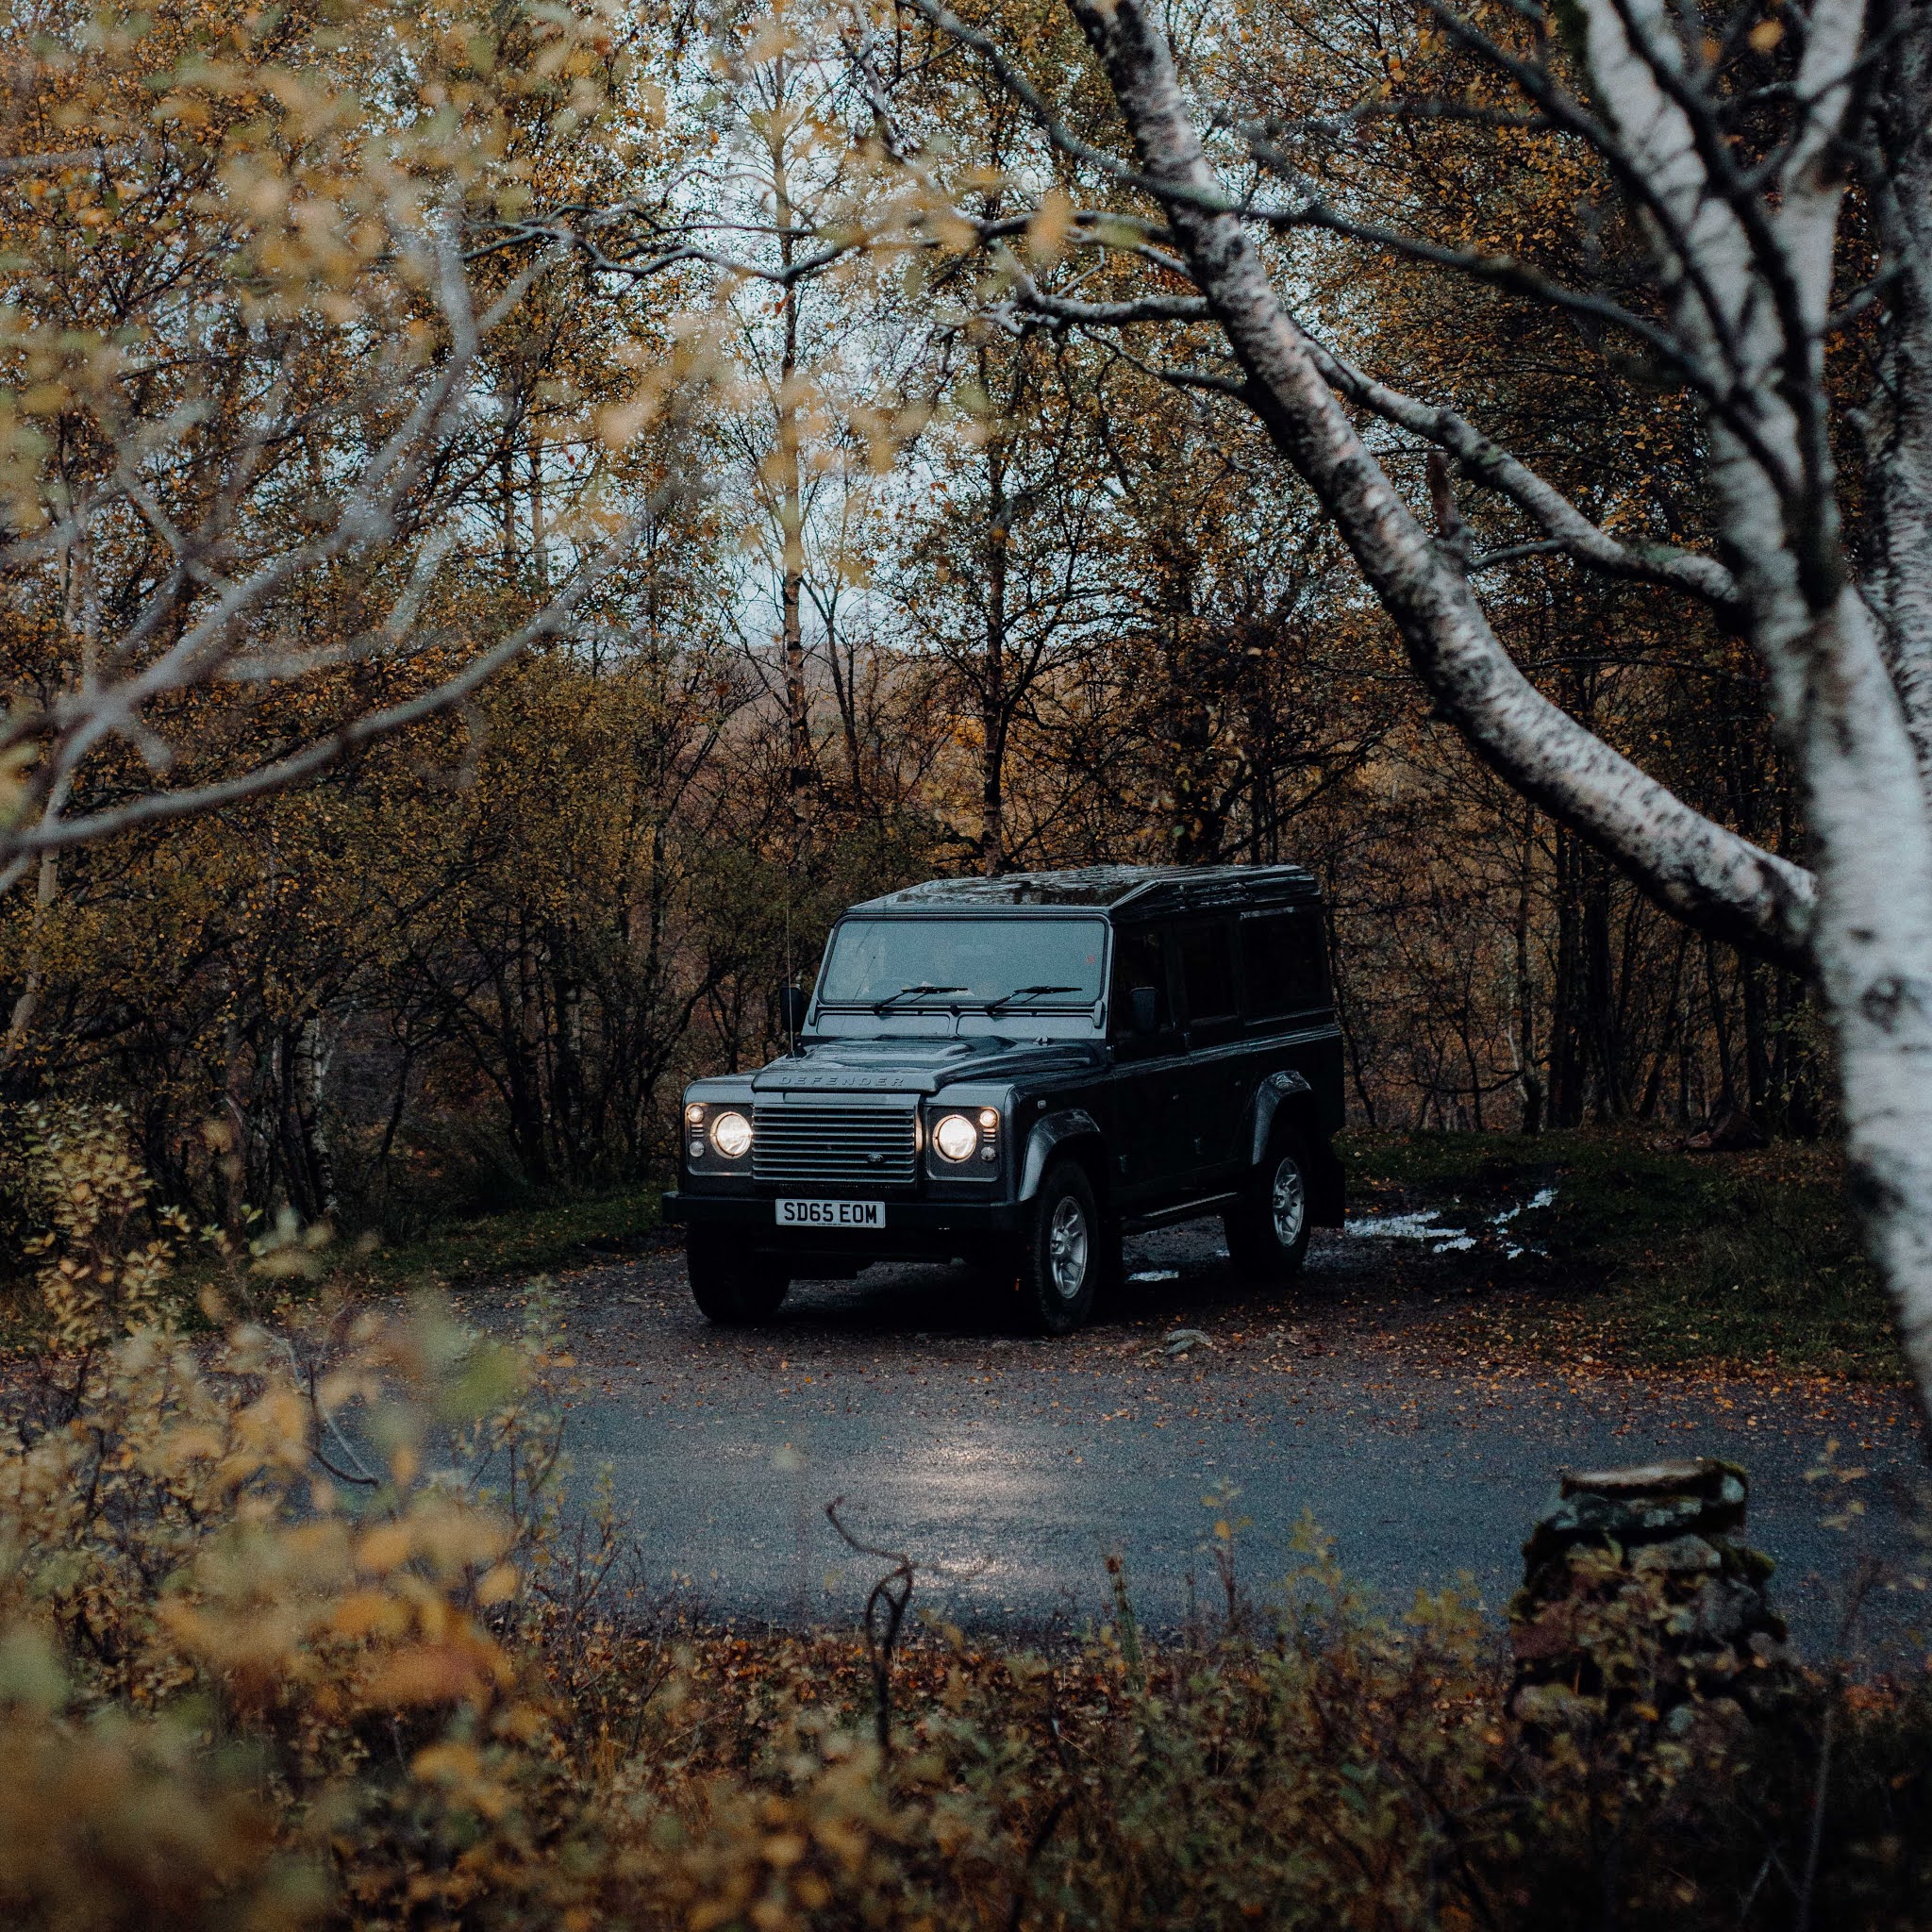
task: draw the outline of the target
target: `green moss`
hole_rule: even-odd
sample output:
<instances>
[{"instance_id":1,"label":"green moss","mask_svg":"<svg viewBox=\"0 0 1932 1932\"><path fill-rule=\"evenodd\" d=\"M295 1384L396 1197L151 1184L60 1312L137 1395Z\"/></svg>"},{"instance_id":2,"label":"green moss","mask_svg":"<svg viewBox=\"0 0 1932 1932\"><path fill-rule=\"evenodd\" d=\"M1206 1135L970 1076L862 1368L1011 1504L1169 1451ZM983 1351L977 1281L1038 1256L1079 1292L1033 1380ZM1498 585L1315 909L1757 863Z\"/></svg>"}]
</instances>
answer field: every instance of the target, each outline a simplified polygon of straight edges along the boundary
<instances>
[{"instance_id":1,"label":"green moss","mask_svg":"<svg viewBox=\"0 0 1932 1932\"><path fill-rule=\"evenodd\" d=\"M1539 1252L1507 1260L1498 1249L1480 1251L1464 1264L1471 1285L1490 1288L1510 1305L1514 1338L1562 1354L1583 1325L1623 1363L1674 1368L1735 1364L1891 1380L1905 1374L1884 1297L1860 1249L1835 1147L1785 1143L1743 1154L1691 1154L1654 1135L1604 1131L1527 1136L1354 1134L1344 1138L1354 1213L1432 1207L1477 1217L1555 1188L1555 1204L1509 1222L1508 1234Z\"/></svg>"}]
</instances>

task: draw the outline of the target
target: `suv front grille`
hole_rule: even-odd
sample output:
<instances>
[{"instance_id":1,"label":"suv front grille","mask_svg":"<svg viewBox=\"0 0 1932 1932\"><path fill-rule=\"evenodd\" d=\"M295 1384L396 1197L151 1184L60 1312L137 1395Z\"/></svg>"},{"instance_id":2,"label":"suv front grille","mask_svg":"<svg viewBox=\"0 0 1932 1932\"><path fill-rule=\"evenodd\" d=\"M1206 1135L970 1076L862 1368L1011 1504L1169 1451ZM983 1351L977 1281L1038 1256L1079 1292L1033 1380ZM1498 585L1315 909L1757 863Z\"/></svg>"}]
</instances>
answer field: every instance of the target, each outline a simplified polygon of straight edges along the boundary
<instances>
[{"instance_id":1,"label":"suv front grille","mask_svg":"<svg viewBox=\"0 0 1932 1932\"><path fill-rule=\"evenodd\" d=\"M759 1105L754 1108L753 1174L757 1180L787 1183L907 1184L914 1179L917 1149L914 1109L910 1107L861 1108L841 1105Z\"/></svg>"}]
</instances>

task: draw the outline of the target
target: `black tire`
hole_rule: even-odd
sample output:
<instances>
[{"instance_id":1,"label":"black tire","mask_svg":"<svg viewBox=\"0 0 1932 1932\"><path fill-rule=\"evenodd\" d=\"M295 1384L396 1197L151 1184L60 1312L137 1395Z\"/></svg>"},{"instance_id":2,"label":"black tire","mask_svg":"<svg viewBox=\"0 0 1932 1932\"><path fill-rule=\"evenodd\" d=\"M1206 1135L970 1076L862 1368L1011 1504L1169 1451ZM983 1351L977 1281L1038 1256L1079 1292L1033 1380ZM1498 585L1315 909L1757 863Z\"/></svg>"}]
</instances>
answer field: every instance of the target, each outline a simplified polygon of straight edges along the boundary
<instances>
[{"instance_id":1,"label":"black tire","mask_svg":"<svg viewBox=\"0 0 1932 1932\"><path fill-rule=\"evenodd\" d=\"M1099 1212L1091 1180L1078 1161L1064 1158L1050 1165L1031 1204L1019 1258L1018 1290L1024 1324L1032 1332L1057 1336L1070 1333L1090 1319L1104 1274L1108 1224Z\"/></svg>"},{"instance_id":2,"label":"black tire","mask_svg":"<svg viewBox=\"0 0 1932 1932\"><path fill-rule=\"evenodd\" d=\"M1223 1215L1228 1251L1237 1271L1258 1281L1282 1282L1299 1274L1305 1262L1310 1229L1308 1186L1306 1161L1299 1147L1285 1139L1274 1141L1247 1186L1240 1206Z\"/></svg>"},{"instance_id":3,"label":"black tire","mask_svg":"<svg viewBox=\"0 0 1932 1932\"><path fill-rule=\"evenodd\" d=\"M688 1273L693 1298L703 1314L716 1325L737 1327L758 1325L772 1320L779 1312L791 1282L776 1260L755 1253L728 1238L693 1227L687 1241Z\"/></svg>"}]
</instances>

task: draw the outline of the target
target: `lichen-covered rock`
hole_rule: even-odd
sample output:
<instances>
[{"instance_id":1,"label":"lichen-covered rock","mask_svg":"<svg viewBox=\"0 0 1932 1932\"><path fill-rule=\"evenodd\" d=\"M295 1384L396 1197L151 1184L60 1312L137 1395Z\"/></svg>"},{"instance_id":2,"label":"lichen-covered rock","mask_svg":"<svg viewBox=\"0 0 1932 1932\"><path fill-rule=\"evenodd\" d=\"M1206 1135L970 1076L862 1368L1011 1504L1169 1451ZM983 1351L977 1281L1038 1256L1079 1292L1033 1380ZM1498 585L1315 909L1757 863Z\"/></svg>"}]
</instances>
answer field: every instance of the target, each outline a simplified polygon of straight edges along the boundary
<instances>
[{"instance_id":1,"label":"lichen-covered rock","mask_svg":"<svg viewBox=\"0 0 1932 1932\"><path fill-rule=\"evenodd\" d=\"M1719 1551L1700 1536L1687 1533L1667 1542L1639 1545L1631 1556L1631 1568L1638 1572L1654 1571L1674 1574L1713 1572L1723 1569L1723 1560Z\"/></svg>"},{"instance_id":2,"label":"lichen-covered rock","mask_svg":"<svg viewBox=\"0 0 1932 1932\"><path fill-rule=\"evenodd\" d=\"M1742 1468L1708 1458L1567 1474L1524 1546L1525 1576L1509 1610L1515 1674L1510 1707L1522 1723L1544 1730L1607 1723L1636 1732L1655 1727L1680 1738L1706 1717L1724 1729L1751 1717L1788 1679L1791 1662L1783 1622L1772 1610L1764 1589L1773 1562L1743 1541L1749 1485Z\"/></svg>"}]
</instances>

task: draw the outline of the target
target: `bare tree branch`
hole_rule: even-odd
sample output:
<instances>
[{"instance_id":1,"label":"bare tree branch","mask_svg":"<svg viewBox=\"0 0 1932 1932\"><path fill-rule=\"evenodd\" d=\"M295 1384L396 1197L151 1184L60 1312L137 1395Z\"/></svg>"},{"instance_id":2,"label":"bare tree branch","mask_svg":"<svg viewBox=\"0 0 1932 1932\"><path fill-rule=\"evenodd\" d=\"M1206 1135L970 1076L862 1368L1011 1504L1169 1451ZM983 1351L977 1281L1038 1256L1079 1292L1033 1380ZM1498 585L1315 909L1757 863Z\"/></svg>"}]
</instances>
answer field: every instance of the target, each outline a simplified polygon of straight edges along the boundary
<instances>
[{"instance_id":1,"label":"bare tree branch","mask_svg":"<svg viewBox=\"0 0 1932 1932\"><path fill-rule=\"evenodd\" d=\"M1163 40L1138 0L1103 8L1093 0L1069 0L1099 58L1193 275L1248 377L1248 398L1274 440L1315 490L1406 640L1416 671L1442 711L1513 785L1605 852L1667 908L1698 926L1801 969L1806 962L1814 898L1810 875L1693 810L1536 691L1503 650L1459 569L1422 530L1343 413L1309 342L1280 304L1238 213L1208 208L1210 175Z\"/></svg>"},{"instance_id":2,"label":"bare tree branch","mask_svg":"<svg viewBox=\"0 0 1932 1932\"><path fill-rule=\"evenodd\" d=\"M1668 545L1626 546L1607 535L1550 483L1453 410L1397 392L1307 336L1308 351L1327 381L1341 394L1393 425L1447 451L1465 475L1505 495L1546 532L1549 541L1520 553L1560 551L1613 577L1658 583L1684 591L1733 617L1740 610L1738 588L1731 573L1713 558Z\"/></svg>"}]
</instances>

